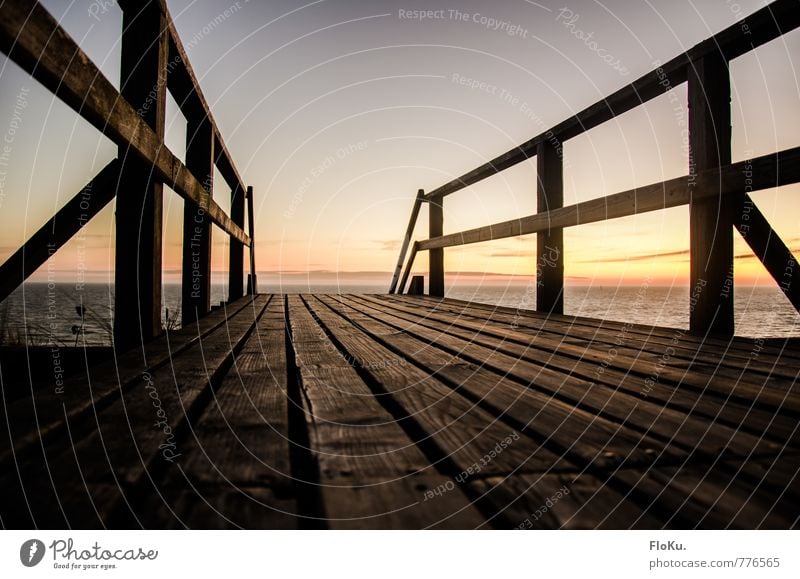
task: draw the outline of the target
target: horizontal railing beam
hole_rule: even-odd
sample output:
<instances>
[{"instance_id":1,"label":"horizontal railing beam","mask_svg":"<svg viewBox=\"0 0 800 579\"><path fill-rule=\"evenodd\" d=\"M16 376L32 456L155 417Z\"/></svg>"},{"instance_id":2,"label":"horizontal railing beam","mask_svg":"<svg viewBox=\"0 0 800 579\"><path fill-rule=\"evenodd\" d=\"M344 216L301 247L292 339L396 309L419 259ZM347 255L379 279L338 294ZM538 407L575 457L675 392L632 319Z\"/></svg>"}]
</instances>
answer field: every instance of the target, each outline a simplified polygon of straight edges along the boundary
<instances>
[{"instance_id":1,"label":"horizontal railing beam","mask_svg":"<svg viewBox=\"0 0 800 579\"><path fill-rule=\"evenodd\" d=\"M564 142L624 113L687 81L687 67L694 60L712 52L721 52L729 60L746 53L800 26L800 11L796 0L778 0L736 23L615 92L555 126L473 170L429 192L425 199L448 195L474 184L535 156L538 145L544 142L549 142L561 148Z\"/></svg>"},{"instance_id":2,"label":"horizontal railing beam","mask_svg":"<svg viewBox=\"0 0 800 579\"><path fill-rule=\"evenodd\" d=\"M214 201L186 167L165 145L162 141L45 8L36 0L18 0L0 5L0 49L21 67L116 144L122 146L130 145L130 150L152 166L155 175L183 198L203 208L211 221L246 245L250 245L250 239L244 231L234 223Z\"/></svg>"},{"instance_id":3,"label":"horizontal railing beam","mask_svg":"<svg viewBox=\"0 0 800 579\"><path fill-rule=\"evenodd\" d=\"M577 226L659 210L688 204L691 199L701 199L721 195L738 194L800 182L800 146L774 154L767 155L751 160L730 164L720 169L713 169L701 172L692 177L685 176L548 211L520 218L417 242L414 247L420 251L438 248L445 248L530 234L557 228Z\"/></svg>"}]
</instances>

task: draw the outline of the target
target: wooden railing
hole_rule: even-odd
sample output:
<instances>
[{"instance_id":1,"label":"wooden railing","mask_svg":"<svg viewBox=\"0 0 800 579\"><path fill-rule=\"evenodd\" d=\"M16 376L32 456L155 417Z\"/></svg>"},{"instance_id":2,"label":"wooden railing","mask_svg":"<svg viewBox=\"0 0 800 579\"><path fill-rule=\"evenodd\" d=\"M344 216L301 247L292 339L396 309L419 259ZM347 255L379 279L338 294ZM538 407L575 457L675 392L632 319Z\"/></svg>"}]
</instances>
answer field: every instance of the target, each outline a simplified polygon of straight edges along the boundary
<instances>
[{"instance_id":1,"label":"wooden railing","mask_svg":"<svg viewBox=\"0 0 800 579\"><path fill-rule=\"evenodd\" d=\"M738 163L731 163L730 92L729 61L800 26L800 3L796 0L777 0L547 131L427 194L420 190L417 195L388 293L403 293L417 252L429 251L429 295L444 296L443 248L537 233L537 310L563 314L564 264L563 228L570 227L688 204L690 209L690 281L691 287L690 330L697 334L732 335L734 331L733 298L733 229L737 229L795 307L800 312L800 269L794 256L748 196L751 191L800 182L800 147ZM688 86L689 129L689 171L686 176L563 207L563 143L686 82ZM537 213L513 220L443 236L443 198L535 156L537 160ZM429 204L429 239L410 243L422 203Z\"/></svg>"},{"instance_id":2,"label":"wooden railing","mask_svg":"<svg viewBox=\"0 0 800 579\"><path fill-rule=\"evenodd\" d=\"M187 325L210 311L211 249L210 224L218 225L230 238L228 295L230 301L243 296L243 247L250 246L249 292L257 292L252 237L252 188L246 187L222 139L167 8L165 0L119 0L123 15L120 92L118 91L44 7L36 0L16 0L0 5L0 50L116 144L119 155L0 267L0 300L4 299L116 196L116 235L114 331L115 347L125 349L161 334L162 268L162 191L165 183L184 199L182 278L182 320ZM164 144L166 98L169 89L187 120L186 164L182 163ZM213 199L214 165L231 190L231 215L227 215ZM244 230L245 199L250 203L250 236Z\"/></svg>"}]
</instances>

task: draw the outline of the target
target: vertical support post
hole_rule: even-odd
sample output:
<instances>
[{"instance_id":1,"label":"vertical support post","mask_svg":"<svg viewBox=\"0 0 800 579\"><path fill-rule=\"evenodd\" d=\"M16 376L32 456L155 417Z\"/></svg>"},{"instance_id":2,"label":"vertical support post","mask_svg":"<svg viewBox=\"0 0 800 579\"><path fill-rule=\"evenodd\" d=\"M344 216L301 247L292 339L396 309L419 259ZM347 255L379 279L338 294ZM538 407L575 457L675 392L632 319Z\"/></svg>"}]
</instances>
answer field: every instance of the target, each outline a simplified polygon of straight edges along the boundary
<instances>
[{"instance_id":1,"label":"vertical support post","mask_svg":"<svg viewBox=\"0 0 800 579\"><path fill-rule=\"evenodd\" d=\"M424 277L419 275L412 277L411 281L407 295L419 296L424 294Z\"/></svg>"},{"instance_id":2,"label":"vertical support post","mask_svg":"<svg viewBox=\"0 0 800 579\"><path fill-rule=\"evenodd\" d=\"M537 311L559 314L563 314L564 279L563 228L551 228L537 233L537 250L536 273L537 282L536 303ZM537 212L546 212L563 206L563 159L560 144L547 140L537 146Z\"/></svg>"},{"instance_id":3,"label":"vertical support post","mask_svg":"<svg viewBox=\"0 0 800 579\"><path fill-rule=\"evenodd\" d=\"M254 209L253 190L252 186L248 186L247 190L248 210L248 223L250 242L249 252L250 262L250 273L248 274L247 293L253 295L258 293L257 277L255 265L255 256L254 251L255 247L254 232Z\"/></svg>"},{"instance_id":4,"label":"vertical support post","mask_svg":"<svg viewBox=\"0 0 800 579\"><path fill-rule=\"evenodd\" d=\"M206 208L184 200L182 279L182 324L187 325L207 315L210 310L211 276L211 223L206 213ZM186 166L209 193L213 191L214 145L213 126L208 118L204 115L187 118Z\"/></svg>"},{"instance_id":5,"label":"vertical support post","mask_svg":"<svg viewBox=\"0 0 800 579\"><path fill-rule=\"evenodd\" d=\"M732 336L734 332L733 285L733 204L730 199L717 194L711 197L690 200L690 332L701 335ZM716 52L694 61L689 65L688 76L689 133L690 156L689 164L690 188L694 185L692 178L697 172L718 168L731 162L730 80L727 60Z\"/></svg>"},{"instance_id":6,"label":"vertical support post","mask_svg":"<svg viewBox=\"0 0 800 579\"><path fill-rule=\"evenodd\" d=\"M429 249L429 295L436 297L444 297L444 248ZM438 195L429 198L429 238L439 237L443 235L443 196Z\"/></svg>"},{"instance_id":7,"label":"vertical support post","mask_svg":"<svg viewBox=\"0 0 800 579\"><path fill-rule=\"evenodd\" d=\"M237 240L232 236L230 236L229 247L230 251L229 260L229 301L233 301L242 297L244 292L243 281L244 264L243 261L243 244ZM245 192L239 185L231 191L231 218L233 222L244 230L245 198Z\"/></svg>"},{"instance_id":8,"label":"vertical support post","mask_svg":"<svg viewBox=\"0 0 800 579\"><path fill-rule=\"evenodd\" d=\"M125 350L161 334L163 185L155 180L151 165L141 160L129 146L119 146L118 154L121 164L117 193L116 220L115 292L114 334L115 346L118 350ZM136 110L160 138L164 138L167 76L168 42L167 23L159 1L150 0L141 3L121 2L123 10L123 28L121 42L121 94Z\"/></svg>"}]
</instances>

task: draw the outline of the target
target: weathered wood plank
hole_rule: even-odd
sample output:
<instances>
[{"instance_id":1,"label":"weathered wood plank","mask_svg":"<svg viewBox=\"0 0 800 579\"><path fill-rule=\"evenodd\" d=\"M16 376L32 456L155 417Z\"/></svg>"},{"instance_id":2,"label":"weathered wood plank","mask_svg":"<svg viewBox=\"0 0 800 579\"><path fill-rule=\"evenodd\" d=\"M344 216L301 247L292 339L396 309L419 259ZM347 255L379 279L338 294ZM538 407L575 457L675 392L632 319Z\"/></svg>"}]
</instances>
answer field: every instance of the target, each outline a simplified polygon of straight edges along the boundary
<instances>
[{"instance_id":1,"label":"weathered wood plank","mask_svg":"<svg viewBox=\"0 0 800 579\"><path fill-rule=\"evenodd\" d=\"M568 353L577 359L594 365L594 370L606 364L624 371L626 375L632 373L643 378L656 376L655 382L660 381L691 388L704 394L713 393L726 400L732 398L748 404L755 405L771 412L792 413L797 414L800 409L796 394L798 387L795 381L766 380L751 380L743 370L735 381L715 379L713 371L707 374L696 372L697 368L687 362L671 357L662 363L643 359L638 355L630 356L617 352L610 361L608 352L569 344L562 340L550 339L542 335L536 335L536 347L546 347L548 353L544 361L549 361L555 352ZM504 341L510 335L525 344L525 339L511 329L497 336ZM650 384L642 381L641 392L649 393L650 389L644 388ZM592 370L587 370L586 374L597 374ZM764 387L768 384L778 386L774 388Z\"/></svg>"},{"instance_id":2,"label":"weathered wood plank","mask_svg":"<svg viewBox=\"0 0 800 579\"><path fill-rule=\"evenodd\" d=\"M249 528L297 528L299 511L290 462L290 441L285 340L284 306L282 296L273 296L255 328L233 359L233 363L193 428L193 435L185 440L181 455L176 461L181 475L166 472L158 483L163 502L170 505L172 513L163 508L143 509L137 518L145 527L156 528L182 522L190 526L245 526Z\"/></svg>"},{"instance_id":3,"label":"weathered wood plank","mask_svg":"<svg viewBox=\"0 0 800 579\"><path fill-rule=\"evenodd\" d=\"M448 478L436 469L392 414L382 406L375 394L359 375L354 364L342 356L298 296L289 296L292 340L304 392L306 419L312 450L319 464L320 484L329 526L336 528L381 527L400 528L438 527L473 528L481 524L483 519L460 490L454 489L439 501L425 502L425 491L447 484Z\"/></svg>"},{"instance_id":4,"label":"weathered wood plank","mask_svg":"<svg viewBox=\"0 0 800 579\"><path fill-rule=\"evenodd\" d=\"M245 298L216 311L194 325L184 327L176 331L166 332L164 336L145 345L143 350L133 350L99 365L91 367L88 371L64 382L61 390L37 391L32 399L23 399L11 404L4 403L4 412L0 414L0 427L5 432L10 432L14 447L3 445L0 455L0 464L9 469L15 456L23 456L33 448L48 444L52 437L64 436L66 416L73 422L90 413L102 409L118 388L125 389L138 384L144 372L153 372L223 326L229 316L233 316L248 308L252 317L256 315L252 298Z\"/></svg>"},{"instance_id":5,"label":"weathered wood plank","mask_svg":"<svg viewBox=\"0 0 800 579\"><path fill-rule=\"evenodd\" d=\"M73 422L67 421L67 436L59 439L52 438L39 454L30 454L18 475L9 473L3 477L3 486L9 477L22 482L26 493L37 498L32 506L34 520L40 526L63 526L75 521L89 521L90 525L106 524L128 526L135 523L137 511L142 505L136 500L147 494L145 490L164 469L175 473L174 459L181 454L182 437L191 430L191 421L220 380L235 351L247 336L255 321L249 311L242 310L202 341L191 345L183 355L172 359L171 364L141 375L136 388L114 390L110 404L90 416L80 416ZM109 502L91 504L86 488L98 485L115 485L120 492L102 498ZM263 310L267 298L259 296L255 305L259 316ZM16 518L21 505L12 503L8 507ZM44 464L52 479L44 479L40 476ZM82 433L80 440L73 438L73 433Z\"/></svg>"},{"instance_id":6,"label":"weathered wood plank","mask_svg":"<svg viewBox=\"0 0 800 579\"><path fill-rule=\"evenodd\" d=\"M643 509L623 493L606 484L604 480L587 473L575 475L568 474L556 475L514 475L507 477L491 477L471 482L480 492L492 494L498 503L506 505L504 512L514 528L519 529L650 529L662 527L663 520Z\"/></svg>"},{"instance_id":7,"label":"weathered wood plank","mask_svg":"<svg viewBox=\"0 0 800 579\"><path fill-rule=\"evenodd\" d=\"M426 320L446 321L450 330L463 337L470 337L478 329L481 336L472 339L485 346L538 362L571 376L606 385L641 399L656 401L661 405L754 434L776 442L795 444L798 434L796 418L754 406L752 401L741 401L715 396L713 391L704 392L682 388L679 383L634 373L624 364L617 363L616 359L620 352L636 359L649 359L643 345L628 342L627 334L619 334L604 341L593 340L591 336L574 338L568 333L563 335L538 329L529 333L520 332L520 325L511 331L508 324L493 324L491 319L470 316L457 309L456 315L440 315L428 309L421 313L413 309L398 309ZM698 366L698 373L716 376L722 367L718 362L707 368L688 357L683 358L692 362L688 372ZM733 380L755 373L743 369L744 364L731 364L732 371L723 373L734 375ZM667 347L654 347L653 361L657 364L667 364L672 357L662 360ZM600 363L583 363L583 354L593 351L600 356ZM392 309L396 307L382 298L378 303L381 308ZM571 353L562 351L560 344L576 347ZM552 337L550 345L541 343L540 337ZM796 384L798 369L788 385ZM649 379L655 382L651 385L645 382ZM554 322L550 319L547 326Z\"/></svg>"},{"instance_id":8,"label":"weathered wood plank","mask_svg":"<svg viewBox=\"0 0 800 579\"><path fill-rule=\"evenodd\" d=\"M312 300L307 306L323 321L327 330L344 349L346 355L364 370L381 388L380 400L392 405L392 414L396 420L411 426L412 436L418 444L425 446L427 455L441 471L452 477L442 485L425 491L426 504L446 496L456 488L471 489L463 484L478 472L485 475L519 472L556 472L577 469L572 463L558 456L509 425L503 424L473 401L463 397L457 389L445 386L436 379L436 375L409 365L404 366L395 362L399 357L320 302ZM494 504L475 495L475 506L486 516L498 516L495 526L509 526Z\"/></svg>"},{"instance_id":9,"label":"weathered wood plank","mask_svg":"<svg viewBox=\"0 0 800 579\"><path fill-rule=\"evenodd\" d=\"M620 385L608 385L586 379L574 374L552 369L547 360L529 356L527 346L512 347L503 341L482 339L479 332L458 332L446 324L373 309L371 314L360 308L365 313L399 330L405 329L424 342L446 350L496 373L543 393L546 401L548 396L566 402L567 417L558 423L563 426L567 420L595 421L601 416L634 431L630 436L639 445L651 445L653 450L669 455L701 453L714 458L728 454L745 458L753 454L776 452L782 447L776 443L764 441L755 436L670 409L620 390ZM585 432L584 436L602 441L602 436ZM623 456L624 450L604 448ZM662 446L650 440L651 436L661 441ZM352 306L356 300L352 298L346 302ZM493 400L494 392L486 396ZM546 414L554 414L549 408ZM511 355L503 352L510 349Z\"/></svg>"},{"instance_id":10,"label":"weathered wood plank","mask_svg":"<svg viewBox=\"0 0 800 579\"><path fill-rule=\"evenodd\" d=\"M318 298L339 310L377 343L390 347L395 356L405 355L414 361L410 368L421 367L422 372L436 376L460 392L470 395L470 399L488 410L500 420L508 421L509 425L531 436L535 441L553 452L553 457L562 456L583 467L590 465L600 468L618 465L623 462L638 464L650 464L655 456L654 450L659 444L627 429L555 398L506 379L503 374L494 374L485 368L486 361L476 363L463 344L456 345L449 336L437 332L436 342L417 337L424 333L419 325L415 327L412 335L399 331L384 320L386 316L369 316L351 305L351 300L344 303L334 298Z\"/></svg>"},{"instance_id":11,"label":"weathered wood plank","mask_svg":"<svg viewBox=\"0 0 800 579\"><path fill-rule=\"evenodd\" d=\"M779 441L794 434L796 419L793 415L778 414L772 409L762 409L749 399L733 399L726 392L719 397L713 388L692 391L681 387L682 382L664 378L660 370L656 373L639 372L630 360L649 362L657 368L673 366L684 375L692 374L710 381L721 379L736 384L749 384L755 388L773 390L777 400L787 392L797 389L798 370L790 364L784 370L779 360L767 365L754 361L754 356L728 362L725 353L721 359L709 359L704 348L696 351L687 346L685 354L680 354L683 332L662 344L637 341L629 335L626 328L602 338L599 330L582 332L579 326L565 325L564 329L552 332L546 330L560 324L553 315L544 320L534 320L528 332L518 317L493 312L488 318L479 314L469 314L460 306L448 307L445 302L437 304L435 310L420 309L401 299L380 297L376 303L382 307L412 314L420 318L445 322L451 327L480 332L502 341L501 350L508 352L515 344L524 347L523 352L554 368L628 391L643 398L651 398L715 420L721 419L731 426L757 428L754 433L765 434L764 429L770 429ZM589 366L583 363L585 359L595 361Z\"/></svg>"},{"instance_id":12,"label":"weathered wood plank","mask_svg":"<svg viewBox=\"0 0 800 579\"><path fill-rule=\"evenodd\" d=\"M723 359L730 359L737 369L748 361L755 370L794 378L794 373L781 368L780 364L788 360L800 361L800 342L797 338L755 339L737 337L724 339L710 337L704 338L691 335L685 329L661 327L611 320L602 320L571 315L549 316L522 308L514 308L466 301L453 298L442 300L422 296L416 299L439 311L449 311L458 315L471 315L499 325L511 324L516 330L537 333L546 327L563 336L573 335L594 340L604 334L615 334L621 331L644 344L653 345L657 348L671 344L679 332L681 341L675 348L685 350L693 358L698 351L718 358L711 363L721 363Z\"/></svg>"},{"instance_id":13,"label":"weathered wood plank","mask_svg":"<svg viewBox=\"0 0 800 579\"><path fill-rule=\"evenodd\" d=\"M616 474L632 488L631 493L642 503L651 505L650 509L663 513L669 513L664 523L664 528L709 529L788 529L800 513L796 502L784 501L772 493L751 494L751 485L737 477L735 471L723 471L717 464L707 465L685 465L681 467L652 468L645 471L625 470Z\"/></svg>"}]
</instances>

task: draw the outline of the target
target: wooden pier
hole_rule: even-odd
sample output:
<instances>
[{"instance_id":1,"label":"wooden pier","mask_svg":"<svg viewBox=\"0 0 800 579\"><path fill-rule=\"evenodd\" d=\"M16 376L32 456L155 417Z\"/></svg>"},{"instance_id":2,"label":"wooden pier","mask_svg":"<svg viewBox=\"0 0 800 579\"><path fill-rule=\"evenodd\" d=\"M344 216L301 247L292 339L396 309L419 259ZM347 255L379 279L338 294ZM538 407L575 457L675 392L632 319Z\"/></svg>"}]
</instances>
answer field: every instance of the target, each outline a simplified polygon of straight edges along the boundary
<instances>
[{"instance_id":1,"label":"wooden pier","mask_svg":"<svg viewBox=\"0 0 800 579\"><path fill-rule=\"evenodd\" d=\"M0 415L0 526L8 528L546 528L795 528L800 526L800 391L800 339L734 338L732 299L733 235L738 229L794 307L800 309L797 260L753 204L748 192L800 182L800 147L733 164L730 152L729 61L800 26L796 1L779 0L547 131L430 193L418 192L388 295L259 295L255 271L253 190L243 182L222 139L163 1L120 2L124 17L120 92L36 0L19 0L0 6L0 50L116 143L120 154L0 267L0 298L7 296L113 198L117 200L117 285L113 352L101 362L70 355L68 367L34 383L10 384L1 364L2 408ZM563 315L564 228L678 206L690 206L691 301L689 329L664 328ZM691 162L686 176L564 207L562 143L685 82L688 86ZM445 251L448 247L535 233L539 247L530 247L537 312L446 299ZM533 157L537 156L536 214L471 230L444 234L444 197ZM164 329L161 322L161 191L165 183L185 200L182 328ZM214 225L230 237L228 300L214 309L209 301L209 230ZM165 92L171 91L188 120L186 165L163 144ZM213 200L214 165L232 190L229 216ZM415 276L404 295L416 253L430 251L427 296L423 276ZM429 240L411 240L423 204L428 204ZM243 251L248 246L250 271L245 296Z\"/></svg>"},{"instance_id":2,"label":"wooden pier","mask_svg":"<svg viewBox=\"0 0 800 579\"><path fill-rule=\"evenodd\" d=\"M3 409L15 446L3 452L2 521L6 527L52 527L445 528L783 528L796 527L800 514L799 341L699 340L685 331L530 312L423 297L337 295L260 295L243 299L149 345L143 357L137 350L71 378L59 394L49 385Z\"/></svg>"}]
</instances>

